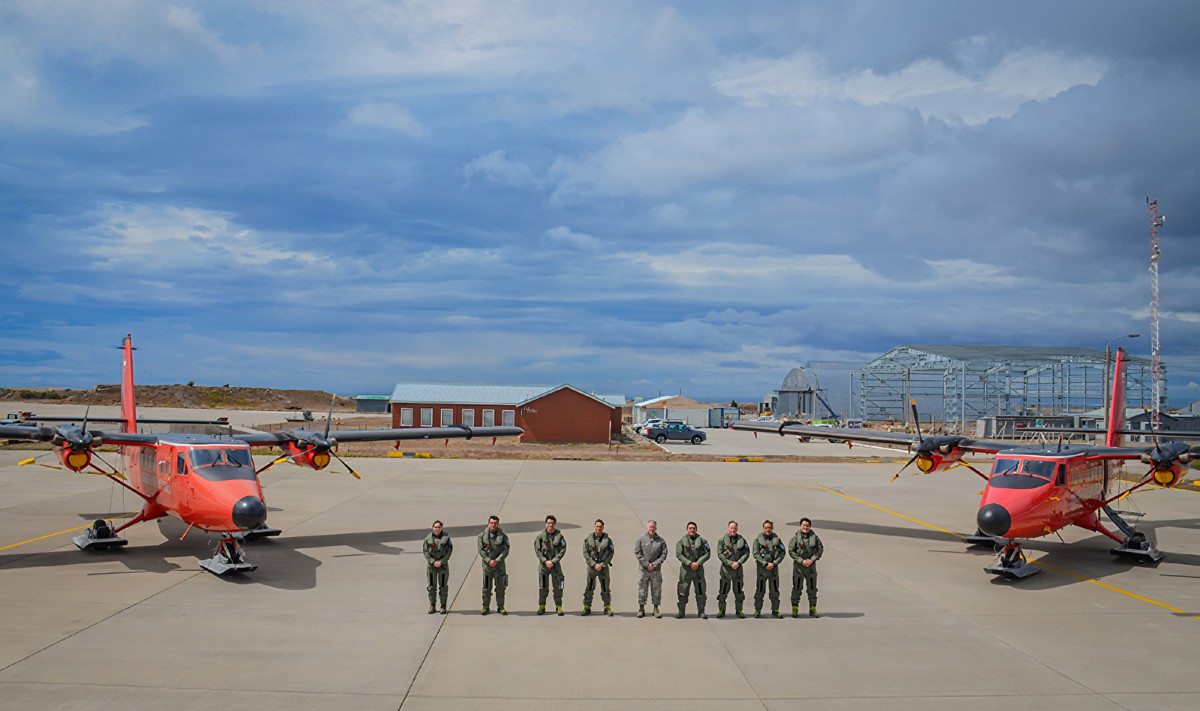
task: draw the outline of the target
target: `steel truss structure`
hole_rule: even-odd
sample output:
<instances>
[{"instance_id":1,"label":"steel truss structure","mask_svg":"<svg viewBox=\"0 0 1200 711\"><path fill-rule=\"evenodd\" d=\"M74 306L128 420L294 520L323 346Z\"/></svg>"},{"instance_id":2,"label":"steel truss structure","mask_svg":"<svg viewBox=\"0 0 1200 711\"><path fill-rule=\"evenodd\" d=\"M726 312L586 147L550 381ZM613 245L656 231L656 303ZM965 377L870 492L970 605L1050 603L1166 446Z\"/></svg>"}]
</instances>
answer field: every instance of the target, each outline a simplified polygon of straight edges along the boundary
<instances>
[{"instance_id":1,"label":"steel truss structure","mask_svg":"<svg viewBox=\"0 0 1200 711\"><path fill-rule=\"evenodd\" d=\"M855 371L861 415L868 420L910 423L909 401L916 400L921 421L941 420L947 432L966 433L973 429L976 420L986 415L1024 415L1045 416L1083 413L1103 407L1106 400L1106 351L1086 348L1053 348L996 346L900 345ZM1150 359L1127 356L1126 407L1150 407L1154 398Z\"/></svg>"}]
</instances>

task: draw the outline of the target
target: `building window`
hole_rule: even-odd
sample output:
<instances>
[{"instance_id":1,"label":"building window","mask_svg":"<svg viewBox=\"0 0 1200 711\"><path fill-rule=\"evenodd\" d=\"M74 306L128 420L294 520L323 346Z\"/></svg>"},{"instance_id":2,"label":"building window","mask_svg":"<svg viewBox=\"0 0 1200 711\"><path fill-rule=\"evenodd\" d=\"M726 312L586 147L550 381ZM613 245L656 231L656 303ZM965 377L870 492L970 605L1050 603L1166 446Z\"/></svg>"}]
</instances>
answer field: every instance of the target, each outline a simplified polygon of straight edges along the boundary
<instances>
[{"instance_id":1,"label":"building window","mask_svg":"<svg viewBox=\"0 0 1200 711\"><path fill-rule=\"evenodd\" d=\"M421 427L432 427L433 419L433 408L421 408Z\"/></svg>"},{"instance_id":2,"label":"building window","mask_svg":"<svg viewBox=\"0 0 1200 711\"><path fill-rule=\"evenodd\" d=\"M462 412L462 424L472 428L475 424L475 409L464 409Z\"/></svg>"},{"instance_id":3,"label":"building window","mask_svg":"<svg viewBox=\"0 0 1200 711\"><path fill-rule=\"evenodd\" d=\"M452 408L443 408L441 411L441 426L446 427L454 424L453 419L454 412Z\"/></svg>"},{"instance_id":4,"label":"building window","mask_svg":"<svg viewBox=\"0 0 1200 711\"><path fill-rule=\"evenodd\" d=\"M413 408L401 408L400 426L405 427L411 427L413 424Z\"/></svg>"},{"instance_id":5,"label":"building window","mask_svg":"<svg viewBox=\"0 0 1200 711\"><path fill-rule=\"evenodd\" d=\"M515 412L511 410L502 411L503 426L510 427L515 426Z\"/></svg>"},{"instance_id":6,"label":"building window","mask_svg":"<svg viewBox=\"0 0 1200 711\"><path fill-rule=\"evenodd\" d=\"M488 409L483 409L483 419L482 426L487 427L494 426L495 422L494 417L494 410Z\"/></svg>"}]
</instances>

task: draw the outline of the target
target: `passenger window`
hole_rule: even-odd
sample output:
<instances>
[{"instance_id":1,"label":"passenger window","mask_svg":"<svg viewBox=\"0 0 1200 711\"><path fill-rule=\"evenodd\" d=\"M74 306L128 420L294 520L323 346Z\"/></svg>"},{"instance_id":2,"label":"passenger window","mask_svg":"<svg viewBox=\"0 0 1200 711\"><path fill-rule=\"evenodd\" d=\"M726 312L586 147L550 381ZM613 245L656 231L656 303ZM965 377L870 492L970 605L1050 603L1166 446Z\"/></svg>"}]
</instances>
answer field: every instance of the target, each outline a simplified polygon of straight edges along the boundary
<instances>
[{"instance_id":1,"label":"passenger window","mask_svg":"<svg viewBox=\"0 0 1200 711\"><path fill-rule=\"evenodd\" d=\"M177 474L182 475L187 475L186 462L184 455L180 453L177 459Z\"/></svg>"},{"instance_id":2,"label":"passenger window","mask_svg":"<svg viewBox=\"0 0 1200 711\"><path fill-rule=\"evenodd\" d=\"M1055 483L1057 486L1061 486L1065 485L1066 481L1066 467L1062 464L1057 465L1057 473Z\"/></svg>"}]
</instances>

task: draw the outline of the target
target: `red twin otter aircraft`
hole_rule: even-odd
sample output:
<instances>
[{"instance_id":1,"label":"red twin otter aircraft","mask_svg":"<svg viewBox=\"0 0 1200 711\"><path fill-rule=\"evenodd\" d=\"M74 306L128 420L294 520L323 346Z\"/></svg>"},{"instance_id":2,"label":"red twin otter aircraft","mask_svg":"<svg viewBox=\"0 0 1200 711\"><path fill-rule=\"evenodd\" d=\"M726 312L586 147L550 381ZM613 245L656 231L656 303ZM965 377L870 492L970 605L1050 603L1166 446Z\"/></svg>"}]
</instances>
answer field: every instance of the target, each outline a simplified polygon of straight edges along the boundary
<instances>
[{"instance_id":1,"label":"red twin otter aircraft","mask_svg":"<svg viewBox=\"0 0 1200 711\"><path fill-rule=\"evenodd\" d=\"M88 431L86 416L82 426L68 425L49 427L35 424L0 424L0 439L53 442L57 457L68 470L107 476L145 501L140 513L115 529L102 519L73 541L81 550L106 549L128 543L117 534L135 523L173 515L189 526L222 535L213 558L198 561L202 567L217 575L254 571L257 567L245 561L242 546L244 539L279 534L279 530L266 528L267 510L258 474L285 460L317 470L324 469L336 457L356 479L360 476L334 452L339 442L349 442L513 436L524 434L518 427L449 427L337 431L330 435L328 419L323 433L302 428L274 433L217 435L137 433L138 418L135 411L131 337L127 335L123 344L122 410L123 432ZM251 446L280 446L284 454L256 472L251 455ZM126 466L124 475L98 457L94 449L104 444L118 445ZM108 470L97 466L96 461L106 464Z\"/></svg>"},{"instance_id":2,"label":"red twin otter aircraft","mask_svg":"<svg viewBox=\"0 0 1200 711\"><path fill-rule=\"evenodd\" d=\"M907 446L914 454L900 471L915 462L923 474L965 465L987 482L976 518L979 531L965 539L972 544L1004 543L1004 548L988 572L1010 578L1026 578L1041 571L1025 559L1017 540L1045 536L1071 524L1106 535L1121 544L1111 553L1141 561L1158 562L1164 555L1108 505L1143 486L1173 487L1183 482L1188 462L1200 456L1200 447L1177 441L1145 447L1122 447L1122 435L1134 433L1123 429L1125 370L1124 351L1118 349L1105 447L1073 444L1018 446L1008 442L978 440L958 435L927 436L871 430L818 427L796 423L734 422L732 428L818 438ZM1151 467L1142 479L1126 491L1112 496L1109 486L1125 460L1137 460ZM960 459L967 453L996 454L990 477ZM1103 511L1124 537L1114 534L1101 523L1098 512ZM915 400L912 405L916 421Z\"/></svg>"}]
</instances>

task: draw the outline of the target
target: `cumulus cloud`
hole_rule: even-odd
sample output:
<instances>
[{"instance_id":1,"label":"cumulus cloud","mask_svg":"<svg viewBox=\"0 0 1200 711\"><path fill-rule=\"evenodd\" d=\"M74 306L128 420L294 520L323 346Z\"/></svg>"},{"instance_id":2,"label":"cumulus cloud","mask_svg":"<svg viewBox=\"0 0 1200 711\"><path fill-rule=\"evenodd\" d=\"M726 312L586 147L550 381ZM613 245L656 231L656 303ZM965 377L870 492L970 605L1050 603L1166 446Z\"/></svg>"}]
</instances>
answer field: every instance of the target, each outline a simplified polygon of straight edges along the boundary
<instances>
[{"instance_id":1,"label":"cumulus cloud","mask_svg":"<svg viewBox=\"0 0 1200 711\"><path fill-rule=\"evenodd\" d=\"M974 125L996 118L1012 117L1022 103L1049 99L1074 86L1096 84L1109 68L1106 61L1088 56L1072 57L1064 53L1025 48L1005 54L997 63L978 76L953 70L935 58L921 58L896 71L880 75L871 68L839 74L830 73L818 54L808 49L780 59L745 58L735 62L716 77L716 85L727 95L751 106L792 104L801 106L830 99L852 101L866 106L892 105L915 109L923 116Z\"/></svg>"},{"instance_id":2,"label":"cumulus cloud","mask_svg":"<svg viewBox=\"0 0 1200 711\"><path fill-rule=\"evenodd\" d=\"M425 138L429 136L429 131L406 107L391 103L370 101L358 104L351 110L341 126L343 132L354 129L373 128L406 135L412 138Z\"/></svg>"},{"instance_id":3,"label":"cumulus cloud","mask_svg":"<svg viewBox=\"0 0 1200 711\"><path fill-rule=\"evenodd\" d=\"M547 230L543 234L542 245L561 248L567 248L580 251L594 251L600 247L600 242L595 238L587 234L573 231L566 226L561 225Z\"/></svg>"},{"instance_id":4,"label":"cumulus cloud","mask_svg":"<svg viewBox=\"0 0 1200 711\"><path fill-rule=\"evenodd\" d=\"M462 167L462 173L468 185L477 177L492 182L515 187L539 187L541 182L528 165L520 161L508 160L505 150L495 150L472 160Z\"/></svg>"}]
</instances>

